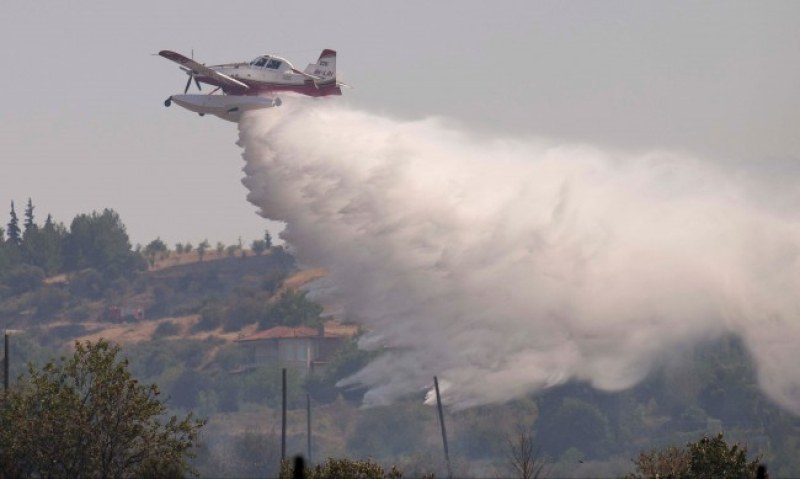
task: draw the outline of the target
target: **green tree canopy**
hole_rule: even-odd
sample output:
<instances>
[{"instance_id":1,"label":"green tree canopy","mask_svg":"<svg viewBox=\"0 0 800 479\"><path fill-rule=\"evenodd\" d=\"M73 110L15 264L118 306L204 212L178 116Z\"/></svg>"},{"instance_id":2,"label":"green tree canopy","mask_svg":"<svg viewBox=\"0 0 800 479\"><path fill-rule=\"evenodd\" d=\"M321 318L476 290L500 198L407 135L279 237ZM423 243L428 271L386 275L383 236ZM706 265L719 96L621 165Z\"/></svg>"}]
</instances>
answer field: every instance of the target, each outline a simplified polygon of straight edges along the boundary
<instances>
[{"instance_id":1,"label":"green tree canopy","mask_svg":"<svg viewBox=\"0 0 800 479\"><path fill-rule=\"evenodd\" d=\"M144 249L144 253L151 267L154 266L157 256L164 255L168 252L168 248L166 244L158 237L146 245Z\"/></svg>"},{"instance_id":2,"label":"green tree canopy","mask_svg":"<svg viewBox=\"0 0 800 479\"><path fill-rule=\"evenodd\" d=\"M265 316L260 322L261 328L268 328L277 325L284 325L293 327L302 325L311 326L316 326L322 323L320 316L323 310L321 306L307 299L307 291L299 291L290 289L283 292L276 303L271 307Z\"/></svg>"},{"instance_id":3,"label":"green tree canopy","mask_svg":"<svg viewBox=\"0 0 800 479\"><path fill-rule=\"evenodd\" d=\"M402 479L403 475L399 468L393 466L387 470L381 465L369 459L363 460L356 460L344 458L328 458L325 462L314 467L305 470L305 477L312 479ZM298 477L294 469L294 465L285 460L281 464L279 479L288 479L294 477ZM433 474L422 476L425 478L434 478Z\"/></svg>"},{"instance_id":4,"label":"green tree canopy","mask_svg":"<svg viewBox=\"0 0 800 479\"><path fill-rule=\"evenodd\" d=\"M157 385L141 385L129 373L127 360L118 360L119 347L100 339L97 343L76 343L74 356L59 362L50 361L40 371L30 366L29 377L6 394L0 406L0 477L180 477L193 472L187 463L203 422L193 418L191 413L185 418L162 418L167 408L160 399Z\"/></svg>"},{"instance_id":5,"label":"green tree canopy","mask_svg":"<svg viewBox=\"0 0 800 479\"><path fill-rule=\"evenodd\" d=\"M267 248L267 244L266 241L262 240L254 240L251 245L251 250L259 256L264 253L264 252Z\"/></svg>"},{"instance_id":6,"label":"green tree canopy","mask_svg":"<svg viewBox=\"0 0 800 479\"><path fill-rule=\"evenodd\" d=\"M72 221L64 250L66 269L72 271L93 268L103 273L105 277L114 278L127 275L146 266L143 258L131 250L131 245L125 228L116 212L110 209L106 209L101 213L94 212L89 215L83 214L76 216Z\"/></svg>"},{"instance_id":7,"label":"green tree canopy","mask_svg":"<svg viewBox=\"0 0 800 479\"><path fill-rule=\"evenodd\" d=\"M207 239L204 240L198 244L197 250L198 256L200 261L203 261L205 254L210 246L210 245Z\"/></svg>"},{"instance_id":8,"label":"green tree canopy","mask_svg":"<svg viewBox=\"0 0 800 479\"><path fill-rule=\"evenodd\" d=\"M49 275L55 274L61 270L63 263L62 246L67 236L66 230L62 224L54 224L49 214L44 225L41 229L35 225L26 228L23 238L22 247L25 261L41 268Z\"/></svg>"},{"instance_id":9,"label":"green tree canopy","mask_svg":"<svg viewBox=\"0 0 800 479\"><path fill-rule=\"evenodd\" d=\"M638 459L634 460L637 472L630 477L636 479L652 478L727 479L756 478L760 457L748 462L747 455L747 448L736 444L728 446L721 433L713 437L706 436L699 440L688 444L685 449L670 447L665 449L641 453Z\"/></svg>"},{"instance_id":10,"label":"green tree canopy","mask_svg":"<svg viewBox=\"0 0 800 479\"><path fill-rule=\"evenodd\" d=\"M10 218L8 225L8 242L18 246L21 244L21 231L19 227L19 223L15 208L13 200L11 203Z\"/></svg>"},{"instance_id":11,"label":"green tree canopy","mask_svg":"<svg viewBox=\"0 0 800 479\"><path fill-rule=\"evenodd\" d=\"M25 215L24 228L23 238L29 234L37 228L34 218L34 211L35 207L33 206L31 198L29 198L27 204L25 211Z\"/></svg>"}]
</instances>

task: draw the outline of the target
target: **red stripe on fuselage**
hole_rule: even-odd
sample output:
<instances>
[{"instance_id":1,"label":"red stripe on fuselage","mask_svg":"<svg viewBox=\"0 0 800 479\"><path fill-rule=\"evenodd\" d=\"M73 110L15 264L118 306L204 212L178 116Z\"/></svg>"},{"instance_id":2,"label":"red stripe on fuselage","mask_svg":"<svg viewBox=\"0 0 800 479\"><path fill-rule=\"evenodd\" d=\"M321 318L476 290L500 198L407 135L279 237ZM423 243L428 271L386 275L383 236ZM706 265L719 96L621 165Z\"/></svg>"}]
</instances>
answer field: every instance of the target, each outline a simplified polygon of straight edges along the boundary
<instances>
[{"instance_id":1,"label":"red stripe on fuselage","mask_svg":"<svg viewBox=\"0 0 800 479\"><path fill-rule=\"evenodd\" d=\"M315 84L309 81L302 85L273 84L269 83L249 81L241 78L237 79L248 85L249 89L246 90L221 84L212 78L197 75L195 78L202 83L222 88L224 92L228 94L247 95L256 95L274 92L293 92L309 96L316 97L335 95L341 95L341 88L333 81L323 84Z\"/></svg>"}]
</instances>

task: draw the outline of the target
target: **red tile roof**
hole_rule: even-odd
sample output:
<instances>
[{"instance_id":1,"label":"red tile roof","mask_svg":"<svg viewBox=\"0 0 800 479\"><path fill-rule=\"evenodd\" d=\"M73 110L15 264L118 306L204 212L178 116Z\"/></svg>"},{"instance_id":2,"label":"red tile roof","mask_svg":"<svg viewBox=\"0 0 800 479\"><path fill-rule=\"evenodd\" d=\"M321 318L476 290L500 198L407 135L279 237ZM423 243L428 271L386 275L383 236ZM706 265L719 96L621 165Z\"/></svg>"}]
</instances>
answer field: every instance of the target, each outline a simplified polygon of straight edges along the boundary
<instances>
[{"instance_id":1,"label":"red tile roof","mask_svg":"<svg viewBox=\"0 0 800 479\"><path fill-rule=\"evenodd\" d=\"M321 337L319 329L305 326L294 327L282 326L276 326L269 329L257 332L248 336L241 337L237 341L241 342L276 339L295 338L306 338ZM327 321L324 326L324 333L322 337L329 338L338 338L354 336L359 329L355 326L345 326L333 321Z\"/></svg>"},{"instance_id":2,"label":"red tile roof","mask_svg":"<svg viewBox=\"0 0 800 479\"><path fill-rule=\"evenodd\" d=\"M293 328L285 326L277 326L269 329L257 332L251 335L240 338L237 341L249 341L275 339L292 338L300 338L319 337L319 332L317 329L303 326Z\"/></svg>"}]
</instances>

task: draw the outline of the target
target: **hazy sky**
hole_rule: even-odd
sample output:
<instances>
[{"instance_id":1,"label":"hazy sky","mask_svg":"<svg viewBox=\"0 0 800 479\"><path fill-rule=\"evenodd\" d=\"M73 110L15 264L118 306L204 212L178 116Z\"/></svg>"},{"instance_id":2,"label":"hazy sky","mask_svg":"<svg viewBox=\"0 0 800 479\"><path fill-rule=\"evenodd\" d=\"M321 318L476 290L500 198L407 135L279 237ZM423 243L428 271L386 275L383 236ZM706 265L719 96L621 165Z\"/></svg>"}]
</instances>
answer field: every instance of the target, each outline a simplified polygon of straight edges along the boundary
<instances>
[{"instance_id":1,"label":"hazy sky","mask_svg":"<svg viewBox=\"0 0 800 479\"><path fill-rule=\"evenodd\" d=\"M247 242L260 236L266 225L246 199L236 125L210 117L201 118L177 107L163 108L164 98L183 89L185 77L174 64L152 54L164 48L182 52L208 64L246 60L265 52L279 53L303 69L324 48L337 49L340 78L355 87L336 100L397 119L442 116L477 134L591 143L633 151L664 149L683 151L786 185L799 176L800 126L799 2L479 2L475 1L203 2L27 2L5 1L0 19L2 107L0 111L0 218L5 224L9 201L16 200L20 211L29 196L39 212L68 223L75 214L111 206L120 213L134 242L146 242L159 235L167 241L234 241L240 236Z\"/></svg>"}]
</instances>

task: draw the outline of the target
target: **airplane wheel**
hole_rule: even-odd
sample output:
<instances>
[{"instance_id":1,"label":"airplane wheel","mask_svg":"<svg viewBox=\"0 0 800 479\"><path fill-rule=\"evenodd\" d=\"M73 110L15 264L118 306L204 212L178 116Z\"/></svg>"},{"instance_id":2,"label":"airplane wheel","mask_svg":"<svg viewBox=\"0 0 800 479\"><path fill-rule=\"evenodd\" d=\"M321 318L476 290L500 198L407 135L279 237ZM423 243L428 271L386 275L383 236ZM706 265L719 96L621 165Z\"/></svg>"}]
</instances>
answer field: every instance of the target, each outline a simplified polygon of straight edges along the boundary
<instances>
[{"instance_id":1,"label":"airplane wheel","mask_svg":"<svg viewBox=\"0 0 800 479\"><path fill-rule=\"evenodd\" d=\"M205 113L198 113L201 117L205 115Z\"/></svg>"},{"instance_id":2,"label":"airplane wheel","mask_svg":"<svg viewBox=\"0 0 800 479\"><path fill-rule=\"evenodd\" d=\"M170 107L171 105L171 99L169 98L164 101L164 106L166 107Z\"/></svg>"}]
</instances>

